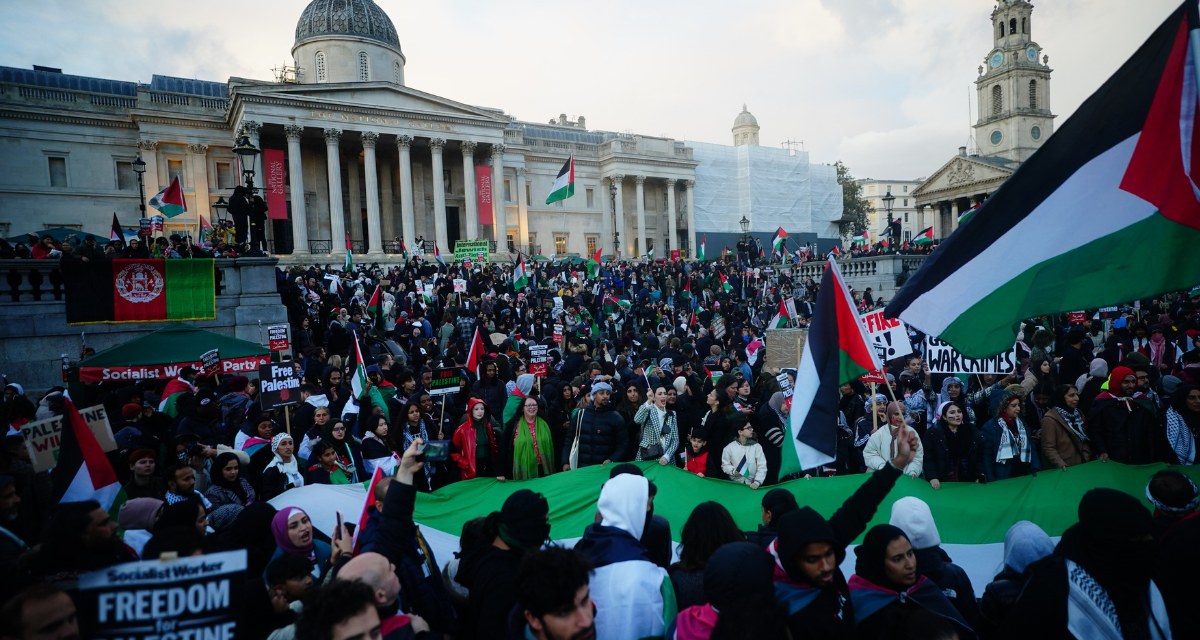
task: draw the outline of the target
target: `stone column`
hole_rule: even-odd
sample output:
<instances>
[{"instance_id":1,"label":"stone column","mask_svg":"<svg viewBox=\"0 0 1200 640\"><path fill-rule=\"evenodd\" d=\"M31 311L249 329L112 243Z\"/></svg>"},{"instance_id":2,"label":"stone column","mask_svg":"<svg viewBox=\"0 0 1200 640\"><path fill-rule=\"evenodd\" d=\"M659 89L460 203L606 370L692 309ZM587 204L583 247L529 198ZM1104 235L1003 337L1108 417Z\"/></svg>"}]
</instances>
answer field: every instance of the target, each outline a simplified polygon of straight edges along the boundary
<instances>
[{"instance_id":1,"label":"stone column","mask_svg":"<svg viewBox=\"0 0 1200 640\"><path fill-rule=\"evenodd\" d=\"M381 243L385 246L389 242L393 241L396 235L395 226L393 198L394 198L392 166L389 157L385 156L379 161L380 191Z\"/></svg>"},{"instance_id":2,"label":"stone column","mask_svg":"<svg viewBox=\"0 0 1200 640\"><path fill-rule=\"evenodd\" d=\"M694 206L694 192L695 180L686 180L686 193L688 234L688 257L693 259L697 254L698 248L696 236L696 228Z\"/></svg>"},{"instance_id":3,"label":"stone column","mask_svg":"<svg viewBox=\"0 0 1200 640\"><path fill-rule=\"evenodd\" d=\"M364 165L368 231L368 254L372 257L379 258L383 257L378 178L375 151L379 133L368 131L361 134L362 143L364 148Z\"/></svg>"},{"instance_id":4,"label":"stone column","mask_svg":"<svg viewBox=\"0 0 1200 640\"><path fill-rule=\"evenodd\" d=\"M430 142L432 157L432 162L434 205L435 239L439 249L444 248L449 252L446 217L445 196L443 177L443 150L446 140L439 138L433 138Z\"/></svg>"},{"instance_id":5,"label":"stone column","mask_svg":"<svg viewBox=\"0 0 1200 640\"><path fill-rule=\"evenodd\" d=\"M463 159L464 184L465 238L471 240L479 238L479 217L476 193L476 180L474 166L474 153L478 143L471 141L461 141L460 146Z\"/></svg>"},{"instance_id":6,"label":"stone column","mask_svg":"<svg viewBox=\"0 0 1200 640\"><path fill-rule=\"evenodd\" d=\"M336 254L341 247L345 246L346 239L345 224L345 219L343 211L339 141L342 132L335 128L325 128L324 132L327 148L327 170L329 189L330 222L331 238L331 254Z\"/></svg>"},{"instance_id":7,"label":"stone column","mask_svg":"<svg viewBox=\"0 0 1200 640\"><path fill-rule=\"evenodd\" d=\"M647 243L645 214L644 197L644 184L646 177L641 175L635 175L636 215L638 230L638 256L646 255L648 250Z\"/></svg>"},{"instance_id":8,"label":"stone column","mask_svg":"<svg viewBox=\"0 0 1200 640\"><path fill-rule=\"evenodd\" d=\"M670 258L669 250L678 249L678 240L676 214L676 196L675 187L677 180L673 178L666 179L668 210L668 240L667 245L664 249L662 258Z\"/></svg>"},{"instance_id":9,"label":"stone column","mask_svg":"<svg viewBox=\"0 0 1200 640\"><path fill-rule=\"evenodd\" d=\"M209 187L207 168L207 153L208 145L202 144L188 144L188 150L192 157L192 174L198 225L200 215L211 220L210 208ZM154 193L148 193L147 198L151 197Z\"/></svg>"},{"instance_id":10,"label":"stone column","mask_svg":"<svg viewBox=\"0 0 1200 640\"><path fill-rule=\"evenodd\" d=\"M505 149L504 144L493 144L492 149L492 198L494 210L494 233L498 251L507 252L507 233L508 229L506 204L507 192L505 185L503 157Z\"/></svg>"},{"instance_id":11,"label":"stone column","mask_svg":"<svg viewBox=\"0 0 1200 640\"><path fill-rule=\"evenodd\" d=\"M352 154L351 161L347 168L347 182L346 186L348 202L347 206L348 230L352 241L357 242L363 240L362 205L360 185L360 174L358 162L358 154Z\"/></svg>"},{"instance_id":12,"label":"stone column","mask_svg":"<svg viewBox=\"0 0 1200 640\"><path fill-rule=\"evenodd\" d=\"M625 176L621 174L616 174L610 177L612 184L616 186L615 205L615 209L614 214L616 223L616 227L615 231L618 235L618 244L617 248L619 253L618 258L620 258L620 254L629 255L628 248L630 244L628 237L625 230L625 220L623 210L623 180Z\"/></svg>"},{"instance_id":13,"label":"stone column","mask_svg":"<svg viewBox=\"0 0 1200 640\"><path fill-rule=\"evenodd\" d=\"M159 177L157 151L157 142L148 140L139 140L137 144L142 160L146 163L145 172L143 175L143 182L146 200L148 200L162 188L159 182Z\"/></svg>"},{"instance_id":14,"label":"stone column","mask_svg":"<svg viewBox=\"0 0 1200 640\"><path fill-rule=\"evenodd\" d=\"M412 171L410 150L413 138L407 135L398 135L396 141L399 154L401 202L401 227L403 239L409 251L413 251L413 244L416 238L415 229Z\"/></svg>"},{"instance_id":15,"label":"stone column","mask_svg":"<svg viewBox=\"0 0 1200 640\"><path fill-rule=\"evenodd\" d=\"M517 181L518 223L518 234L515 240L515 245L522 246L529 242L528 211L528 202L526 196L526 170L523 166L516 169ZM532 247L527 247L527 251L532 251Z\"/></svg>"},{"instance_id":16,"label":"stone column","mask_svg":"<svg viewBox=\"0 0 1200 640\"><path fill-rule=\"evenodd\" d=\"M287 151L289 166L292 226L293 234L293 248L292 255L309 255L309 248L300 142L303 132L303 127L296 125L286 125L284 129L287 142Z\"/></svg>"},{"instance_id":17,"label":"stone column","mask_svg":"<svg viewBox=\"0 0 1200 640\"><path fill-rule=\"evenodd\" d=\"M958 199L956 198L951 201L950 233L957 229L958 225L958 220L959 210Z\"/></svg>"}]
</instances>

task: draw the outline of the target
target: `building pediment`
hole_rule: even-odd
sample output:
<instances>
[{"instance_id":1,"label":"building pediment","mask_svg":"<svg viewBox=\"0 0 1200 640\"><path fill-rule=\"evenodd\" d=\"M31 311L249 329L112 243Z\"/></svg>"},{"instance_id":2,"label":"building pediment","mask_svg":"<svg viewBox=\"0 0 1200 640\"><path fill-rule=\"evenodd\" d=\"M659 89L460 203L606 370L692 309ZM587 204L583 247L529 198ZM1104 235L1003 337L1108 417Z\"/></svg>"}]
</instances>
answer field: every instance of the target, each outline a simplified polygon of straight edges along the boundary
<instances>
[{"instance_id":1,"label":"building pediment","mask_svg":"<svg viewBox=\"0 0 1200 640\"><path fill-rule=\"evenodd\" d=\"M340 113L376 113L383 112L406 117L427 117L439 119L449 118L460 121L470 121L481 125L504 126L511 120L500 112L465 104L410 88L384 82L334 84L272 84L234 88L233 99L242 101L293 106L311 111L316 110L334 111Z\"/></svg>"},{"instance_id":2,"label":"building pediment","mask_svg":"<svg viewBox=\"0 0 1200 640\"><path fill-rule=\"evenodd\" d=\"M1014 170L1001 164L1002 160L983 159L975 156L956 156L931 175L913 194L920 201L931 196L960 192L971 193L977 191L976 186L983 187L978 191L994 191L995 187L1013 174Z\"/></svg>"}]
</instances>

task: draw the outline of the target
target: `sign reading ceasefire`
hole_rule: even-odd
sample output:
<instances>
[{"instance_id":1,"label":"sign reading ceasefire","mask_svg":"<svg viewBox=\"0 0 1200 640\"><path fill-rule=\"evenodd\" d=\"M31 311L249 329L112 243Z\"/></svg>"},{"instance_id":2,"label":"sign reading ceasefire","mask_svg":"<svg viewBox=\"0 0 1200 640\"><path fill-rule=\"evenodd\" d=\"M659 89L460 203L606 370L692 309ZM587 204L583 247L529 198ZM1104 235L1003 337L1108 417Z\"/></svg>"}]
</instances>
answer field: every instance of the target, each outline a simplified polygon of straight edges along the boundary
<instances>
[{"instance_id":1,"label":"sign reading ceasefire","mask_svg":"<svg viewBox=\"0 0 1200 640\"><path fill-rule=\"evenodd\" d=\"M309 115L314 118L340 121L345 122L354 122L400 126L405 126L410 128L440 131L455 131L453 124L420 121L391 117L360 114L353 114L311 110Z\"/></svg>"}]
</instances>

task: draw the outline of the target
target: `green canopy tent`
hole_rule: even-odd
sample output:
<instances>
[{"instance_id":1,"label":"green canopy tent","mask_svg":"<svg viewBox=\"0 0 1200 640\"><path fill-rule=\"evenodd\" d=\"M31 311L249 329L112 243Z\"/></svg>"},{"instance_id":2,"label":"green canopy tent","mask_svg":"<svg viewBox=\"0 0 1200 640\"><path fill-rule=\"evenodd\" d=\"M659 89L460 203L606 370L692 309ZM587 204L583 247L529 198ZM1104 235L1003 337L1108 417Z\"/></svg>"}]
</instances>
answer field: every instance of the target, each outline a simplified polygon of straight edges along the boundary
<instances>
[{"instance_id":1,"label":"green canopy tent","mask_svg":"<svg viewBox=\"0 0 1200 640\"><path fill-rule=\"evenodd\" d=\"M201 369L201 356L215 348L218 352L221 364L220 373L248 374L256 372L260 364L268 364L271 360L271 351L262 345L206 330L184 323L173 323L171 325L105 350L81 361L77 367L80 382L169 379L177 377L184 365Z\"/></svg>"},{"instance_id":2,"label":"green canopy tent","mask_svg":"<svg viewBox=\"0 0 1200 640\"><path fill-rule=\"evenodd\" d=\"M65 227L58 227L33 232L40 238L46 235L50 236L56 241L60 242L64 240L71 234L76 234L81 242L86 239L87 236L92 235L96 237L98 244L103 246L110 240L107 234L102 235L83 232L79 230ZM28 241L27 233L14 236L5 239L11 243L21 242L23 243ZM132 237L138 235L138 229L122 228L126 238Z\"/></svg>"}]
</instances>

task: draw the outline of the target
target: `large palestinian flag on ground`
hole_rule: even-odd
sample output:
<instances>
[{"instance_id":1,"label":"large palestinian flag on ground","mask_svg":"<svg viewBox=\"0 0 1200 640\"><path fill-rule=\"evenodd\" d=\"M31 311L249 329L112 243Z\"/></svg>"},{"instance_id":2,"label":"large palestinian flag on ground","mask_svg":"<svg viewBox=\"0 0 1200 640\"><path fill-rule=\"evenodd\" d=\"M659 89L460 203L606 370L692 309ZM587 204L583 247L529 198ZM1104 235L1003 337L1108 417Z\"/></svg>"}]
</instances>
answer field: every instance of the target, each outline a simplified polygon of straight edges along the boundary
<instances>
[{"instance_id":1,"label":"large palestinian flag on ground","mask_svg":"<svg viewBox=\"0 0 1200 640\"><path fill-rule=\"evenodd\" d=\"M62 264L63 283L66 315L68 324L215 319L215 301L214 263L213 259L101 259L87 262L71 261Z\"/></svg>"},{"instance_id":2,"label":"large palestinian flag on ground","mask_svg":"<svg viewBox=\"0 0 1200 640\"><path fill-rule=\"evenodd\" d=\"M1200 190L1200 129L1197 124L1200 24L1196 0L1190 0L1176 10L1145 44L1045 142L971 218L944 242L887 306L887 314L948 342L969 357L986 357L1011 349L1021 319L1104 306L1188 288L1200 282Z\"/></svg>"},{"instance_id":3,"label":"large palestinian flag on ground","mask_svg":"<svg viewBox=\"0 0 1200 640\"><path fill-rule=\"evenodd\" d=\"M836 458L840 386L882 367L863 324L835 259L831 257L826 265L818 291L817 300L800 360L780 466L780 477L831 462Z\"/></svg>"}]
</instances>

